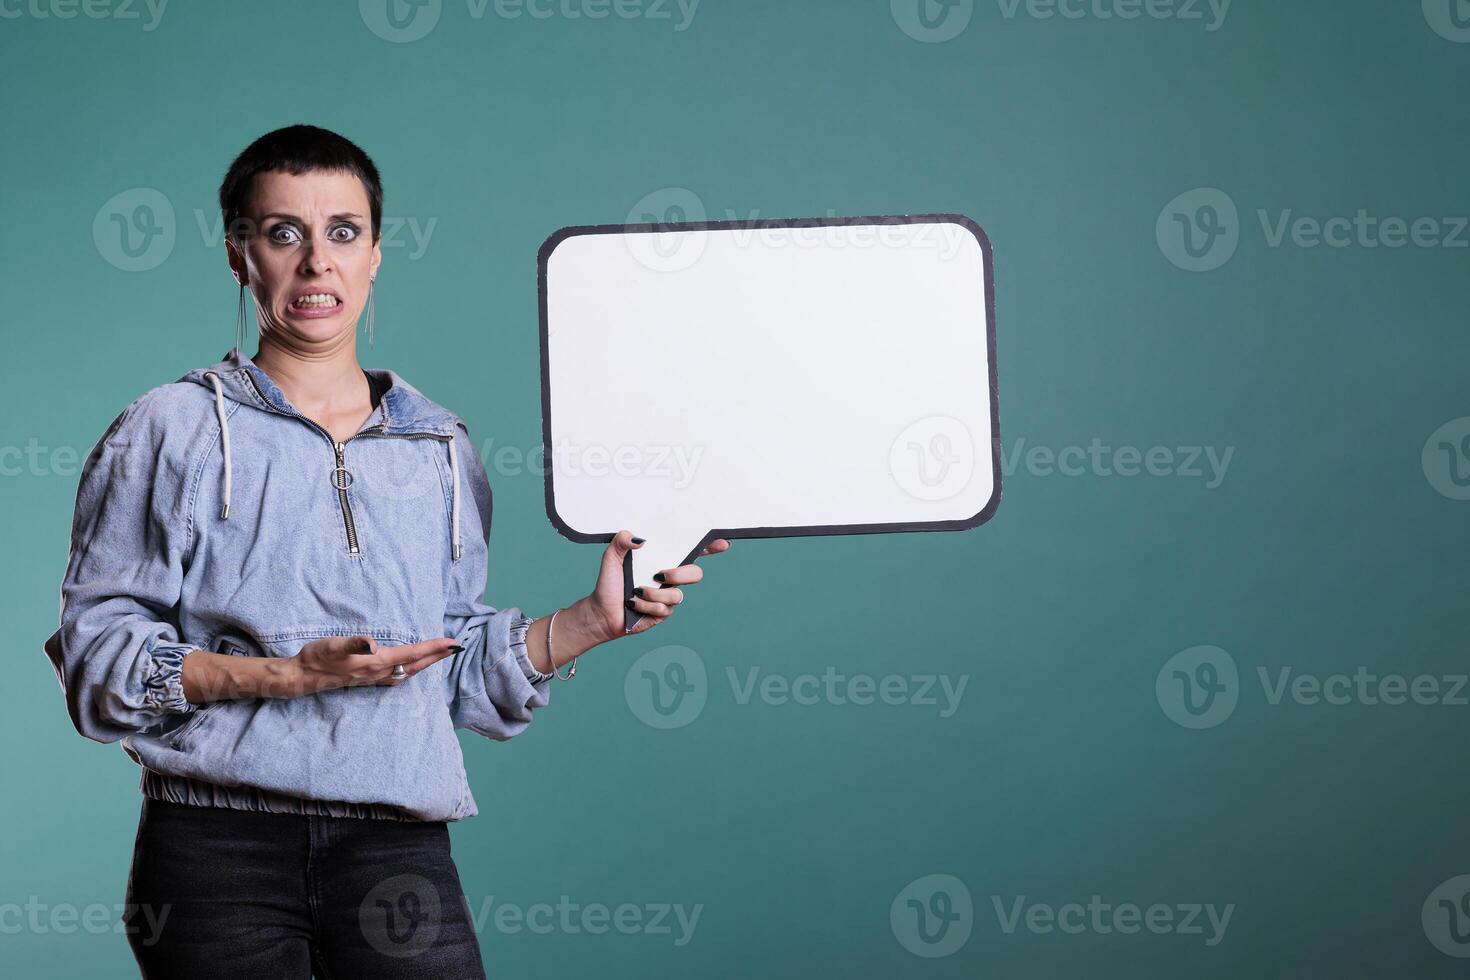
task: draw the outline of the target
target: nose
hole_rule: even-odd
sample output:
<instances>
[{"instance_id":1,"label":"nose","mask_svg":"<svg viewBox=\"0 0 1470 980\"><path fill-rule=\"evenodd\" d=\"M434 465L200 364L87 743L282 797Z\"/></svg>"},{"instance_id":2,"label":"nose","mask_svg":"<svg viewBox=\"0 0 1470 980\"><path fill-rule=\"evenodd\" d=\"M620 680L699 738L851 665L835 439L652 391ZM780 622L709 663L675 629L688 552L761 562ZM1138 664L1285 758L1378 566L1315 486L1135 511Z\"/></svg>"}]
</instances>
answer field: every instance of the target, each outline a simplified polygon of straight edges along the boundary
<instances>
[{"instance_id":1,"label":"nose","mask_svg":"<svg viewBox=\"0 0 1470 980\"><path fill-rule=\"evenodd\" d=\"M330 270L330 264L325 232L316 235L305 241L302 248L300 272L304 275L317 275Z\"/></svg>"}]
</instances>

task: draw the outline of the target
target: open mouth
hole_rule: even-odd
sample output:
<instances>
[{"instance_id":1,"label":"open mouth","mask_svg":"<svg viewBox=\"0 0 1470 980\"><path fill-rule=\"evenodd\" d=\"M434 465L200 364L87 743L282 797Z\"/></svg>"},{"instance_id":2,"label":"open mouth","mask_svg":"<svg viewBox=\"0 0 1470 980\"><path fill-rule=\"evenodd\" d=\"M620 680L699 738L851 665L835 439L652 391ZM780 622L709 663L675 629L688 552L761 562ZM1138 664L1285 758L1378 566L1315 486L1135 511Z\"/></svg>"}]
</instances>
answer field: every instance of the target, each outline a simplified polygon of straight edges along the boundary
<instances>
[{"instance_id":1,"label":"open mouth","mask_svg":"<svg viewBox=\"0 0 1470 980\"><path fill-rule=\"evenodd\" d=\"M343 304L341 299L333 293L325 292L314 292L303 294L295 298L290 304L290 309L294 312L319 315L332 312L340 308Z\"/></svg>"}]
</instances>

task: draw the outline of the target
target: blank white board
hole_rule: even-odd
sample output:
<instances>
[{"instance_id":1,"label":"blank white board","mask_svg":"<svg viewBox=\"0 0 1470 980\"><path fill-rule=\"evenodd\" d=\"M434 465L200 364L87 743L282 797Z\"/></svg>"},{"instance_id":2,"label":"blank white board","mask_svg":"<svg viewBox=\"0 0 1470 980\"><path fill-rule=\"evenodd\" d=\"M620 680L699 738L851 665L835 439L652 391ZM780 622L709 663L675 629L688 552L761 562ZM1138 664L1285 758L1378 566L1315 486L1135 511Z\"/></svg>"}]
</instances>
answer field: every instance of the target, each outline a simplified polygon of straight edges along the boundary
<instances>
[{"instance_id":1,"label":"blank white board","mask_svg":"<svg viewBox=\"0 0 1470 980\"><path fill-rule=\"evenodd\" d=\"M988 238L975 222L959 214L924 215L569 227L552 234L539 253L543 428L548 516L564 536L580 542L607 542L622 527L648 540L628 563L625 586L654 585L653 572L692 561L711 539L971 529L993 516L1001 495L992 259Z\"/></svg>"}]
</instances>

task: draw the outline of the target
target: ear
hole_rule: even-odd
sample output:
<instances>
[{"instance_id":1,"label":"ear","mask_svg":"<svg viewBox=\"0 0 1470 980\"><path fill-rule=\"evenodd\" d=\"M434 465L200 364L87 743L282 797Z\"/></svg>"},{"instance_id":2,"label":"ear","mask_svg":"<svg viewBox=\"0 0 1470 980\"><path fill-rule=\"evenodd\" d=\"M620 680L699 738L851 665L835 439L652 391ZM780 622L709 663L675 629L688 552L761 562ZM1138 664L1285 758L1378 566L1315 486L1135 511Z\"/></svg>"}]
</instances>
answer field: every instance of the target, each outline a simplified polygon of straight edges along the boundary
<instances>
[{"instance_id":1,"label":"ear","mask_svg":"<svg viewBox=\"0 0 1470 980\"><path fill-rule=\"evenodd\" d=\"M374 241L372 252L372 256L370 264L370 279L375 279L382 259L380 239Z\"/></svg>"},{"instance_id":2,"label":"ear","mask_svg":"<svg viewBox=\"0 0 1470 980\"><path fill-rule=\"evenodd\" d=\"M228 264L237 282L243 285L249 285L249 277L248 264L240 247L234 240L227 236L225 242Z\"/></svg>"}]
</instances>

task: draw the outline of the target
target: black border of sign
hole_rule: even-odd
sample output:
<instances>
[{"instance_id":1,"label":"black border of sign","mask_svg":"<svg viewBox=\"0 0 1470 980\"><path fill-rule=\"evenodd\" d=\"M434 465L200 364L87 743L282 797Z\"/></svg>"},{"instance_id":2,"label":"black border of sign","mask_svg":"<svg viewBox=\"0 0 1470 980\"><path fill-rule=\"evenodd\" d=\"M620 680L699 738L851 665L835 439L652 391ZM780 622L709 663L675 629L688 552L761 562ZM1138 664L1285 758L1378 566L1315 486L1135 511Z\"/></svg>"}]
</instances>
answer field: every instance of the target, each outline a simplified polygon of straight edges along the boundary
<instances>
[{"instance_id":1,"label":"black border of sign","mask_svg":"<svg viewBox=\"0 0 1470 980\"><path fill-rule=\"evenodd\" d=\"M551 433L548 334L548 260L558 245L569 238L587 235L650 232L821 227L868 224L957 224L969 230L980 245L983 259L990 403L993 492L985 507L969 518L945 521L761 528L718 528L709 530L680 564L693 562L712 539L787 537L835 534L885 533L971 529L987 521L995 514L1002 496L1002 481L996 352L993 251L988 236L975 221L959 213L934 213L930 214L773 219L569 226L556 231L540 246L537 259L542 407L543 459L547 461L544 489L547 516L564 538L581 543L610 542L617 532L594 534L576 531L560 518L555 509L550 439ZM625 596L632 596L631 560L624 563ZM638 614L629 612L628 629Z\"/></svg>"}]
</instances>

